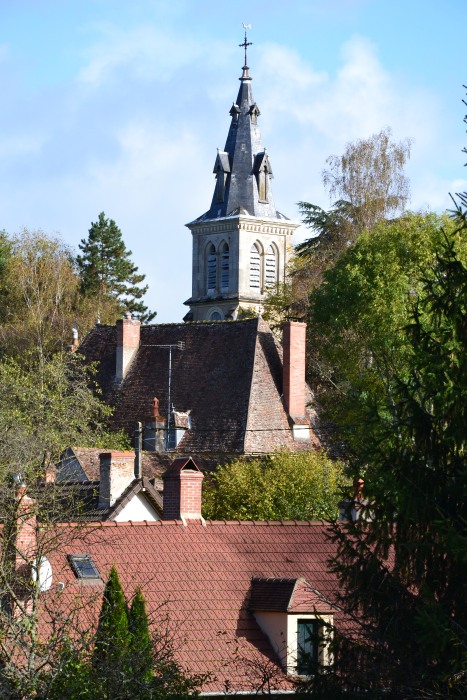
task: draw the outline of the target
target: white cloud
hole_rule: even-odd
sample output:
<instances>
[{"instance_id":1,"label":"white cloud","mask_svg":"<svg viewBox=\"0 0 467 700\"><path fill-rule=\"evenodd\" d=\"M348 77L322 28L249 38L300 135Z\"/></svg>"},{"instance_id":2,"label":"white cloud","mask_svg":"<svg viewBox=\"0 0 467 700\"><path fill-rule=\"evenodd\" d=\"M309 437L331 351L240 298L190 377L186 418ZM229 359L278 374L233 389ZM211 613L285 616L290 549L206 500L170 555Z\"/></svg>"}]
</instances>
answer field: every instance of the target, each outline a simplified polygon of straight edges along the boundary
<instances>
[{"instance_id":1,"label":"white cloud","mask_svg":"<svg viewBox=\"0 0 467 700\"><path fill-rule=\"evenodd\" d=\"M124 67L128 68L143 80L167 81L179 67L187 64L201 54L203 50L202 46L184 37L161 31L153 26L140 26L127 31L108 24L100 24L98 28L101 35L100 40L86 50L86 65L79 71L78 82L98 86Z\"/></svg>"}]
</instances>

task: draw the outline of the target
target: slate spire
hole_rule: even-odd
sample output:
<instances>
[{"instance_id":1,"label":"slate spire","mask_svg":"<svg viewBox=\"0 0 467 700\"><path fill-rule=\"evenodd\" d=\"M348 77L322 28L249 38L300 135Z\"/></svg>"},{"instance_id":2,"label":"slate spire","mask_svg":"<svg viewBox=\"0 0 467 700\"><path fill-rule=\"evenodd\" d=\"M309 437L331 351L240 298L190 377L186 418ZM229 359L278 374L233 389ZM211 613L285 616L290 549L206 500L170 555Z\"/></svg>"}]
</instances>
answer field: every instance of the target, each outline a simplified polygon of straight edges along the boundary
<instances>
[{"instance_id":1,"label":"slate spire","mask_svg":"<svg viewBox=\"0 0 467 700\"><path fill-rule=\"evenodd\" d=\"M216 176L216 185L210 209L202 218L203 220L212 219L241 214L275 219L282 218L275 208L270 182L272 173L268 155L262 143L258 122L260 111L253 97L251 85L252 80L247 63L247 46L252 45L247 40L245 31L245 41L240 45L245 51L245 61L240 79L240 86L237 97L230 110L231 122L224 151L218 151L213 170Z\"/></svg>"}]
</instances>

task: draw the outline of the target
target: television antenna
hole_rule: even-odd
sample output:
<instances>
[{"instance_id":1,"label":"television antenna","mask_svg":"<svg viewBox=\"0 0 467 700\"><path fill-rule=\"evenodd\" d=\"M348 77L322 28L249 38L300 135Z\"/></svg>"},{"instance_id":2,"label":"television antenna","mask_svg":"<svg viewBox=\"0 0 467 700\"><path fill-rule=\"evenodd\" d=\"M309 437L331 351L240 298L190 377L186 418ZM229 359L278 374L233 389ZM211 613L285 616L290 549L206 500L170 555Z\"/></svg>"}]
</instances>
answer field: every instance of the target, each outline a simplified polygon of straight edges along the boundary
<instances>
[{"instance_id":1,"label":"television antenna","mask_svg":"<svg viewBox=\"0 0 467 700\"><path fill-rule=\"evenodd\" d=\"M184 341L178 341L177 343L171 344L150 344L142 346L144 347L152 347L164 349L168 349L169 351L168 383L168 394L167 415L166 444L166 449L168 449L169 443L169 434L171 418L171 393L172 371L172 350L178 350L182 351L185 349L185 345Z\"/></svg>"}]
</instances>

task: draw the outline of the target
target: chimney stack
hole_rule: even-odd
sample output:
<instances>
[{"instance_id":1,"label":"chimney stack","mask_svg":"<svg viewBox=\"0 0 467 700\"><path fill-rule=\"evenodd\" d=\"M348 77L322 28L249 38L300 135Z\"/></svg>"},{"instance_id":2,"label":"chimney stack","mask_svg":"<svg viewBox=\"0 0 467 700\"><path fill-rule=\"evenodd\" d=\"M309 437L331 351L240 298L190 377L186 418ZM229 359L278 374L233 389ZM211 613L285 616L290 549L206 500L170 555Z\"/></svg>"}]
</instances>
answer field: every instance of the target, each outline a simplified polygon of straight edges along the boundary
<instances>
[{"instance_id":1,"label":"chimney stack","mask_svg":"<svg viewBox=\"0 0 467 700\"><path fill-rule=\"evenodd\" d=\"M202 484L204 476L191 457L176 459L165 472L163 476L164 487L163 492L163 520L182 520L185 525L187 520L199 520L204 523L201 513L202 497Z\"/></svg>"},{"instance_id":2,"label":"chimney stack","mask_svg":"<svg viewBox=\"0 0 467 700\"><path fill-rule=\"evenodd\" d=\"M297 418L302 419L306 416L305 405L305 370L306 348L306 324L302 322L289 321L284 325L283 332L283 394L286 411L291 418L295 420Z\"/></svg>"},{"instance_id":3,"label":"chimney stack","mask_svg":"<svg viewBox=\"0 0 467 700\"><path fill-rule=\"evenodd\" d=\"M124 319L118 320L116 324L117 334L116 363L116 381L121 382L124 378L132 360L140 344L140 331L141 323L138 319L133 319L131 313L128 312Z\"/></svg>"},{"instance_id":4,"label":"chimney stack","mask_svg":"<svg viewBox=\"0 0 467 700\"><path fill-rule=\"evenodd\" d=\"M135 457L135 452L125 451L112 451L99 454L100 463L99 508L110 508L126 489L134 481Z\"/></svg>"}]
</instances>

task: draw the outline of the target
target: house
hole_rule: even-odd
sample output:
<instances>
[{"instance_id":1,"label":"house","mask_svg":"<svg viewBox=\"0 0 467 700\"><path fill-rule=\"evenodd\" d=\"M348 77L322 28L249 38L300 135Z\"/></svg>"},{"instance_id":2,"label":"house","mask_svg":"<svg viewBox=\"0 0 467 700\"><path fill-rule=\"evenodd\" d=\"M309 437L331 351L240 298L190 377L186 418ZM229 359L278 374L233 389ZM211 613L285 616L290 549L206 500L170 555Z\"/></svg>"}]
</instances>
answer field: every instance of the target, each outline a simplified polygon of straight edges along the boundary
<instances>
[{"instance_id":1,"label":"house","mask_svg":"<svg viewBox=\"0 0 467 700\"><path fill-rule=\"evenodd\" d=\"M84 520L92 522L100 521L159 520L162 516L162 491L161 466L153 464L149 455L142 455L142 464L138 464L135 452L125 451L112 451L104 452L98 449L84 448L67 448L52 477L46 476L46 482L43 488L48 488L53 497L60 500L58 512L63 511L62 519Z\"/></svg>"},{"instance_id":2,"label":"house","mask_svg":"<svg viewBox=\"0 0 467 700\"><path fill-rule=\"evenodd\" d=\"M129 315L112 326L95 325L78 349L88 362L99 364L97 378L104 400L115 407L112 424L133 436L136 422L142 422L142 448L161 453L174 450L181 454L195 455L199 464L208 468L240 455L261 455L282 447L291 450L313 449L322 445L324 437L305 377L306 325L290 321L285 325L282 349L261 316L262 304L268 290L285 281L293 234L298 225L276 210L271 188L272 170L269 155L263 145L258 123L260 111L253 97L245 47L245 59L237 97L230 111L231 121L224 151L218 151L214 167L216 183L210 209L188 225L193 237L192 296L185 302L190 308L183 324L143 325ZM257 317L241 321L246 312Z\"/></svg>"},{"instance_id":3,"label":"house","mask_svg":"<svg viewBox=\"0 0 467 700\"><path fill-rule=\"evenodd\" d=\"M142 422L142 447L147 450L195 455L201 466L212 467L232 456L266 454L282 447L293 451L318 448L324 438L316 411L312 408L313 396L305 380L306 324L292 321L285 325L283 347L279 346L268 326L261 317L242 321L144 325L129 315L114 326L96 325L85 338L79 349L88 362L98 364L96 379L104 400L115 407L111 423L133 438L136 422Z\"/></svg>"},{"instance_id":4,"label":"house","mask_svg":"<svg viewBox=\"0 0 467 700\"><path fill-rule=\"evenodd\" d=\"M304 672L301 652L306 652L324 665L331 663L329 626L343 622L338 609L334 607L336 581L328 569L327 560L336 552L324 522L227 522L204 521L201 515L201 494L203 475L191 458L177 458L163 475L165 496L162 520L136 522L118 521L62 523L54 526L49 552L42 549L47 558L47 576L38 577L43 583L40 603L46 611L73 608L79 600L83 604L76 611L75 629L93 627L96 623L104 585L112 565L116 566L127 597L131 598L137 586L141 587L151 616L165 615L174 637L176 658L187 672L209 674L201 691L211 697L237 693L251 695L268 689L279 692L291 692L293 679ZM30 561L36 556L32 542L32 533L47 540L47 528L34 529L30 514L18 528L16 552L22 553L22 545Z\"/></svg>"}]
</instances>

